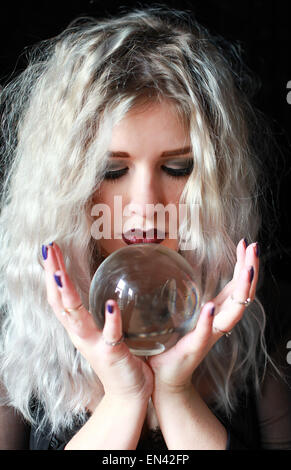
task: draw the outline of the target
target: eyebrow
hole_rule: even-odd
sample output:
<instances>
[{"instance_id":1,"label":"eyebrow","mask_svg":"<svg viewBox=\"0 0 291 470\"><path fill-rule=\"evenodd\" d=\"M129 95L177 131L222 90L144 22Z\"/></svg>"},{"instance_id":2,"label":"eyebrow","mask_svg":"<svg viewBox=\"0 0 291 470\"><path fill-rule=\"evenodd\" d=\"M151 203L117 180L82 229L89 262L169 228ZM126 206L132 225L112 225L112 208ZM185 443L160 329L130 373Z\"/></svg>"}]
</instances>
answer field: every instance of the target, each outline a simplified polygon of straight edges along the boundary
<instances>
[{"instance_id":1,"label":"eyebrow","mask_svg":"<svg viewBox=\"0 0 291 470\"><path fill-rule=\"evenodd\" d=\"M161 157L176 156L180 155L184 155L190 153L192 149L191 147L184 147L186 148L181 148L177 149L164 151L161 155ZM130 156L127 152L115 151L109 151L108 154L108 158L113 157L111 158L117 157L126 158L130 158Z\"/></svg>"}]
</instances>

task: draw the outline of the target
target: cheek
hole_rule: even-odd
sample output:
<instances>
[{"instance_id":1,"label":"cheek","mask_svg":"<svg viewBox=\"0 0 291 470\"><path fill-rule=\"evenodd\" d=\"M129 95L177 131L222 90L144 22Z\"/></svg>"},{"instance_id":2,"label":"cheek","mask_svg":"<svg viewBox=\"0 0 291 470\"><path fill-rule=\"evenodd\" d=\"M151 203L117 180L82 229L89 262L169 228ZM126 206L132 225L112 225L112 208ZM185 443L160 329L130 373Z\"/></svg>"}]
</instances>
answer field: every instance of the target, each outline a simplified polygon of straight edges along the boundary
<instances>
[{"instance_id":1,"label":"cheek","mask_svg":"<svg viewBox=\"0 0 291 470\"><path fill-rule=\"evenodd\" d=\"M187 182L187 178L176 178L172 177L172 178L166 175L163 180L162 182L163 186L163 192L166 200L171 203L178 204L182 193Z\"/></svg>"},{"instance_id":2,"label":"cheek","mask_svg":"<svg viewBox=\"0 0 291 470\"><path fill-rule=\"evenodd\" d=\"M111 188L108 188L106 184L103 186L102 184L98 191L94 194L93 200L93 204L97 211L98 205L100 208L104 208L103 214L104 216L104 220L109 221L113 219L114 207L114 199L115 195Z\"/></svg>"},{"instance_id":3,"label":"cheek","mask_svg":"<svg viewBox=\"0 0 291 470\"><path fill-rule=\"evenodd\" d=\"M122 185L118 182L114 183L104 183L100 188L98 195L96 198L96 202L100 201L102 204L106 205L107 209L111 214L111 218L113 221L114 213L114 209L117 213L116 216L120 216L120 212L122 215L123 208L126 204L128 191L128 186Z\"/></svg>"}]
</instances>

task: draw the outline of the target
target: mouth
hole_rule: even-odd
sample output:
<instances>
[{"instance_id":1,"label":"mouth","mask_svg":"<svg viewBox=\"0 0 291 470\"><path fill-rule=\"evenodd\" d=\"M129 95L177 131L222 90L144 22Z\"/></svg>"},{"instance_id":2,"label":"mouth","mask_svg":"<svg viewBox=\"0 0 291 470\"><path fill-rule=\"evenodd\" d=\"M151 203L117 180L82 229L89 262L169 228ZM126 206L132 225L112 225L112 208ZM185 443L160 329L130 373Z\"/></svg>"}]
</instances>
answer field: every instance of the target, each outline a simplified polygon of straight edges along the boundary
<instances>
[{"instance_id":1,"label":"mouth","mask_svg":"<svg viewBox=\"0 0 291 470\"><path fill-rule=\"evenodd\" d=\"M140 230L142 229L133 229L133 230L127 232L122 234L123 241L128 245L132 244L151 243L161 243L165 238L165 233L163 233L157 230L158 229L153 229L146 231Z\"/></svg>"}]
</instances>

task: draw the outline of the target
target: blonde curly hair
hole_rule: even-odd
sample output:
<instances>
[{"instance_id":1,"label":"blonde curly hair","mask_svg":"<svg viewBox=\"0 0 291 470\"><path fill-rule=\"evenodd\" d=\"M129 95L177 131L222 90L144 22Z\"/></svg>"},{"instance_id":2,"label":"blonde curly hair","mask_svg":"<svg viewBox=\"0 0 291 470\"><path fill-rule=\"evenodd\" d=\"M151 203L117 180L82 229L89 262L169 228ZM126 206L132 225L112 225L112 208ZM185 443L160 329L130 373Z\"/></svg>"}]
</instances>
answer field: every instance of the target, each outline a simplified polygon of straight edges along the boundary
<instances>
[{"instance_id":1,"label":"blonde curly hair","mask_svg":"<svg viewBox=\"0 0 291 470\"><path fill-rule=\"evenodd\" d=\"M87 308L90 279L100 260L98 245L89 232L92 221L90 213L92 196L103 180L112 127L134 106L141 101L170 99L189 128L195 164L181 197L190 207L200 205L200 223L191 235L196 250L183 252L189 262L199 267L203 276L203 300L208 301L231 279L235 262L235 246L242 237L255 241L260 225L257 197L258 158L250 144L249 127L256 121L247 99L237 85L235 74L224 54L222 45L186 13L166 9L148 8L105 19L81 18L74 22L59 36L41 43L31 53L28 68L2 91L2 124L6 173L2 189L0 228L1 260L1 305L2 317L0 378L7 392L1 402L17 408L29 422L34 422L30 401L35 399L42 403L45 413L43 423L48 420L53 432L73 425L75 419L85 419L85 411L98 380L87 363L75 349L47 302L40 246L56 240L63 251L69 273ZM216 407L230 413L236 407L238 386L242 389L250 376L259 384L258 342L265 358L264 335L265 314L259 303L255 301L227 341L223 338L214 346L197 372L197 381L204 373L212 381L216 396Z\"/></svg>"}]
</instances>

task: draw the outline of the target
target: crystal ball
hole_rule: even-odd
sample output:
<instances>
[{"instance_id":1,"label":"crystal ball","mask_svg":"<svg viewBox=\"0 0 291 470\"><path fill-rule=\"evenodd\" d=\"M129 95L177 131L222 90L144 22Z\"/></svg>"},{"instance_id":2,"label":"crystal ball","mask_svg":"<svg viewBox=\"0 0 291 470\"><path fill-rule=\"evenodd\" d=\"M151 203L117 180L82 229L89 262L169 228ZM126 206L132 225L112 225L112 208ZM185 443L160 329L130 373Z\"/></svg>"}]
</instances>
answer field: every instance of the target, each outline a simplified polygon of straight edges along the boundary
<instances>
[{"instance_id":1,"label":"crystal ball","mask_svg":"<svg viewBox=\"0 0 291 470\"><path fill-rule=\"evenodd\" d=\"M124 338L126 343L133 354L141 356L149 356L159 354L175 345L179 339L195 327L199 315L200 297L197 279L200 278L192 267L181 254L160 244L153 243L141 244L129 245L110 254L99 266L94 275L90 285L89 300L89 307L98 328L103 330L105 318L105 302L110 299L115 299L121 312Z\"/></svg>"}]
</instances>

